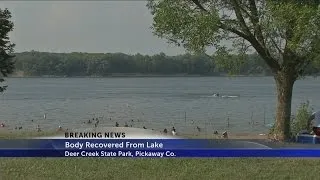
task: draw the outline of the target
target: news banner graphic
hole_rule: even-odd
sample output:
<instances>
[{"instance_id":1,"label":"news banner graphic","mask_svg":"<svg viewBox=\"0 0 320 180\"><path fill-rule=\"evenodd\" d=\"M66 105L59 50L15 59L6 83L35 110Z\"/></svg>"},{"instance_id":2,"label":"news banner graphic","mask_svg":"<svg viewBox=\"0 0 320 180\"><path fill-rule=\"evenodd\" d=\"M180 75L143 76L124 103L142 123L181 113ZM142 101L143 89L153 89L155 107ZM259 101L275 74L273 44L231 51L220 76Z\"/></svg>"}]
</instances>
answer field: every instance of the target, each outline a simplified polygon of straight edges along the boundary
<instances>
[{"instance_id":1,"label":"news banner graphic","mask_svg":"<svg viewBox=\"0 0 320 180\"><path fill-rule=\"evenodd\" d=\"M123 132L119 131L71 132L65 133L59 136L51 137L44 137L32 139L17 140L0 140L0 157L103 157L107 157L152 158L169 158L192 157L256 157L320 157L320 149L319 145L313 145L293 148L292 146L271 148L272 144L264 144L247 140L203 139L185 139L159 134L146 130L131 130L131 132L127 130Z\"/></svg>"}]
</instances>

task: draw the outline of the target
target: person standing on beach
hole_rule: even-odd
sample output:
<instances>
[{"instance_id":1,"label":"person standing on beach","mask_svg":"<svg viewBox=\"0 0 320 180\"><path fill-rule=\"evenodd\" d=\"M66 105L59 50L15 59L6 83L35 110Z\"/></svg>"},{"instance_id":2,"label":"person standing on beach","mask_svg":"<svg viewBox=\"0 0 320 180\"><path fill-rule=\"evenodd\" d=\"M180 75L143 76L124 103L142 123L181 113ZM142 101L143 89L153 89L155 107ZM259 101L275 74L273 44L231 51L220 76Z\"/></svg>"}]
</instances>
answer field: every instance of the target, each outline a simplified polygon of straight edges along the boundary
<instances>
[{"instance_id":1,"label":"person standing on beach","mask_svg":"<svg viewBox=\"0 0 320 180\"><path fill-rule=\"evenodd\" d=\"M172 131L171 131L173 136L177 135L176 134L176 130L175 127L172 127Z\"/></svg>"},{"instance_id":2,"label":"person standing on beach","mask_svg":"<svg viewBox=\"0 0 320 180\"><path fill-rule=\"evenodd\" d=\"M310 118L309 121L309 126L310 125L312 124L313 133L318 136L320 136L320 110L318 111L313 113ZM310 123L312 120L313 122L314 123Z\"/></svg>"},{"instance_id":3,"label":"person standing on beach","mask_svg":"<svg viewBox=\"0 0 320 180\"><path fill-rule=\"evenodd\" d=\"M99 119L97 117L94 125L96 129L99 123Z\"/></svg>"}]
</instances>

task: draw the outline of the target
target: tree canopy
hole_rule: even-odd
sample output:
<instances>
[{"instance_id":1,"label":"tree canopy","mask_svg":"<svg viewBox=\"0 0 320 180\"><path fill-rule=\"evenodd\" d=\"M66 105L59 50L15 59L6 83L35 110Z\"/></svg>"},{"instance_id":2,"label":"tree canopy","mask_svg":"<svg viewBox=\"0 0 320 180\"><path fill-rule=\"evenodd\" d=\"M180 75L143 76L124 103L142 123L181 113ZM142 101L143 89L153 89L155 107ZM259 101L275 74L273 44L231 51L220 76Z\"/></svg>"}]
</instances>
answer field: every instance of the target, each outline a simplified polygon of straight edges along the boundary
<instances>
[{"instance_id":1,"label":"tree canopy","mask_svg":"<svg viewBox=\"0 0 320 180\"><path fill-rule=\"evenodd\" d=\"M292 63L299 68L296 75L302 75L305 66L314 61L319 54L319 41L320 13L316 1L307 1L287 0L283 1L265 0L202 0L196 5L192 0L183 0L179 1L171 0L163 0L159 1L149 0L148 5L154 17L154 21L152 27L156 36L168 39L170 43L173 43L179 46L183 46L187 49L194 52L204 52L206 48L212 46L216 48L216 54L224 54L231 53L246 54L250 49L256 51L264 59L271 69L275 72ZM232 47L228 47L221 43L223 40L232 41ZM295 54L296 58L284 58L284 56L290 56L290 54ZM222 65L227 62L221 61Z\"/></svg>"},{"instance_id":2,"label":"tree canopy","mask_svg":"<svg viewBox=\"0 0 320 180\"><path fill-rule=\"evenodd\" d=\"M248 50L253 50L257 52L268 66L272 72L276 82L278 94L276 125L275 138L281 140L288 138L290 133L290 123L292 92L294 82L301 76L305 74L307 65L318 63L320 51L320 17L319 2L310 0L303 1L299 0L211 0L163 0L157 1L153 0L149 0L147 5L153 15L153 22L152 27L156 36L167 39L169 42L184 46L187 49L194 52L205 52L207 47L212 47L216 48L216 53L220 59L221 66L229 67L230 70L241 67L243 60L233 61L230 62L229 54L236 53L245 57ZM232 42L232 47L227 47L221 43L226 40Z\"/></svg>"},{"instance_id":3,"label":"tree canopy","mask_svg":"<svg viewBox=\"0 0 320 180\"><path fill-rule=\"evenodd\" d=\"M3 77L5 77L12 73L14 69L14 63L13 58L14 56L12 55L14 46L16 46L14 44L10 42L8 33L9 34L13 29L14 25L12 21L10 21L11 15L10 11L7 9L3 9L5 10L0 9L0 83L4 81ZM3 92L6 88L8 86L0 86L0 92Z\"/></svg>"}]
</instances>

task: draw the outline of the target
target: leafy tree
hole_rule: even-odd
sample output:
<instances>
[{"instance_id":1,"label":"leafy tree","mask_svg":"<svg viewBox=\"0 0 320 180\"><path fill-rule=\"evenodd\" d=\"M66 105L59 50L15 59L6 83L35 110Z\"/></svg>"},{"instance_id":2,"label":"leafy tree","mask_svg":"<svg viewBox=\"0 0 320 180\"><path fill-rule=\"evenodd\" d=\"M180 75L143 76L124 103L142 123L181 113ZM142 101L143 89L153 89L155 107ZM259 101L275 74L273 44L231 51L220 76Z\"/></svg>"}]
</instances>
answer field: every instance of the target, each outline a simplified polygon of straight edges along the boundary
<instances>
[{"instance_id":1,"label":"leafy tree","mask_svg":"<svg viewBox=\"0 0 320 180\"><path fill-rule=\"evenodd\" d=\"M181 45L190 51L197 52L205 52L206 48L212 46L216 47L216 61L221 66L226 66L230 72L237 72L244 63L245 58L239 58L235 61L232 54L236 53L244 57L248 50L255 50L269 67L275 80L277 89L277 103L276 118L274 138L280 140L288 139L290 135L290 121L292 94L294 82L305 73L306 67L318 59L319 52L320 14L318 1L308 0L283 0L279 1L273 0L175 0L149 0L147 6L153 15L153 22L152 26L155 35L169 40L169 42ZM228 48L221 43L222 40L230 40L233 44L233 48Z\"/></svg>"},{"instance_id":2,"label":"leafy tree","mask_svg":"<svg viewBox=\"0 0 320 180\"><path fill-rule=\"evenodd\" d=\"M8 33L12 31L14 25L12 21L10 21L11 15L10 11L7 9L3 9L5 10L0 9L0 83L5 81L3 77L7 77L7 75L13 72L14 66L13 55L10 54L13 53L14 44L10 42L9 38ZM6 88L8 86L0 86L0 92L3 92Z\"/></svg>"}]
</instances>

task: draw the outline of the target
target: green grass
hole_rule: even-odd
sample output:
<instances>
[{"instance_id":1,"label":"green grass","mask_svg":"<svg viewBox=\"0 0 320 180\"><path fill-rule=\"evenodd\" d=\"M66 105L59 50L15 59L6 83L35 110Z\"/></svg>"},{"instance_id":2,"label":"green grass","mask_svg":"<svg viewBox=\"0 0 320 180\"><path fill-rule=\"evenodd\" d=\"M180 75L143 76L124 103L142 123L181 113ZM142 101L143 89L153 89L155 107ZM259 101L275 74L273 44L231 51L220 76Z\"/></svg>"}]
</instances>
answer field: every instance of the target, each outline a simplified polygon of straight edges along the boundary
<instances>
[{"instance_id":1,"label":"green grass","mask_svg":"<svg viewBox=\"0 0 320 180\"><path fill-rule=\"evenodd\" d=\"M47 132L41 131L42 132L28 131L0 131L0 139L23 139L29 137L34 137L49 136L59 134L55 131L51 131Z\"/></svg>"},{"instance_id":2,"label":"green grass","mask_svg":"<svg viewBox=\"0 0 320 180\"><path fill-rule=\"evenodd\" d=\"M320 160L312 159L285 159L281 158L265 159L251 158L239 159L169 159L135 159L113 158L0 158L0 180L14 180L18 179L27 180L53 180L57 179L62 180L104 180L121 179L130 180L134 179L141 180L151 180L156 179L163 180L176 179L174 180L187 179L208 179L212 180L221 179L297 179L318 179L320 171ZM20 134L2 134L0 138L7 138L26 137L26 133L19 133ZM27 133L30 136L38 135L38 133ZM44 136L48 133L42 133Z\"/></svg>"},{"instance_id":3,"label":"green grass","mask_svg":"<svg viewBox=\"0 0 320 180\"><path fill-rule=\"evenodd\" d=\"M2 158L0 162L0 176L2 180L11 180L19 179L34 180L55 179L70 180L74 179L84 180L99 179L103 180L122 179L130 180L135 179L139 180L142 179L150 180L157 179L209 179L288 179L318 179L320 170L319 160L280 159L125 159L81 158L6 158Z\"/></svg>"}]
</instances>

